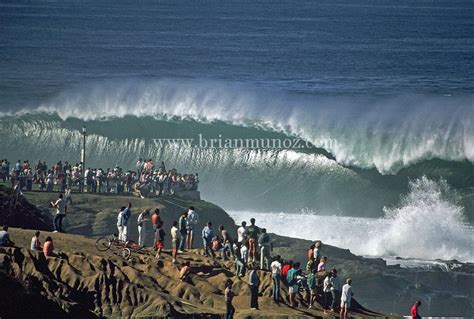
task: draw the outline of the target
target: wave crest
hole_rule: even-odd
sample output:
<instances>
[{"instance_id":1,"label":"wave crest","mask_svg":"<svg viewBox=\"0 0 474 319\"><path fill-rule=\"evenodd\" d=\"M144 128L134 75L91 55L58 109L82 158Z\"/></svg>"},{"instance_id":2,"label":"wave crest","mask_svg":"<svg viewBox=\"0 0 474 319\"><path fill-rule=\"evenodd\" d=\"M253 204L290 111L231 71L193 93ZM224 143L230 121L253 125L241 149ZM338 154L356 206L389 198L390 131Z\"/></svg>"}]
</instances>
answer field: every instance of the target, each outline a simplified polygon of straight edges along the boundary
<instances>
[{"instance_id":1,"label":"wave crest","mask_svg":"<svg viewBox=\"0 0 474 319\"><path fill-rule=\"evenodd\" d=\"M394 174L403 168L418 162L435 158L451 161L474 160L474 106L471 95L462 97L418 96L379 97L375 98L311 96L258 90L248 84L207 81L167 79L157 80L132 80L92 83L67 90L35 108L21 111L54 113L63 119L75 118L87 121L131 116L144 117L190 119L200 122L209 123L220 121L236 126L254 127L264 131L274 131L301 138L327 150L343 165L365 168L375 168L383 174ZM326 140L337 140L333 146L319 144Z\"/></svg>"}]
</instances>

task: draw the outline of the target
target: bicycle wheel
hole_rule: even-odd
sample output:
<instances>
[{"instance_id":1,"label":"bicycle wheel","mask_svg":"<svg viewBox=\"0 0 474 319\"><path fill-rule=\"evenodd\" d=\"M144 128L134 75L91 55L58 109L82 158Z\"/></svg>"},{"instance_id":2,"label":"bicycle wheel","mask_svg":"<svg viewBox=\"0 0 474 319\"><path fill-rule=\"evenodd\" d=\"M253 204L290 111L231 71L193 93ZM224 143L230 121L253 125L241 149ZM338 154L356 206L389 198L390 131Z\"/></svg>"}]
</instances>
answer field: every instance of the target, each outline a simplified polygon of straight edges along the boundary
<instances>
[{"instance_id":1,"label":"bicycle wheel","mask_svg":"<svg viewBox=\"0 0 474 319\"><path fill-rule=\"evenodd\" d=\"M124 258L122 259L126 259L130 258L131 254L131 250L128 248L123 248L120 252L120 257Z\"/></svg>"},{"instance_id":2,"label":"bicycle wheel","mask_svg":"<svg viewBox=\"0 0 474 319\"><path fill-rule=\"evenodd\" d=\"M97 239L95 245L97 250L100 251L105 251L109 249L110 249L111 245L111 241L106 237L101 237Z\"/></svg>"}]
</instances>

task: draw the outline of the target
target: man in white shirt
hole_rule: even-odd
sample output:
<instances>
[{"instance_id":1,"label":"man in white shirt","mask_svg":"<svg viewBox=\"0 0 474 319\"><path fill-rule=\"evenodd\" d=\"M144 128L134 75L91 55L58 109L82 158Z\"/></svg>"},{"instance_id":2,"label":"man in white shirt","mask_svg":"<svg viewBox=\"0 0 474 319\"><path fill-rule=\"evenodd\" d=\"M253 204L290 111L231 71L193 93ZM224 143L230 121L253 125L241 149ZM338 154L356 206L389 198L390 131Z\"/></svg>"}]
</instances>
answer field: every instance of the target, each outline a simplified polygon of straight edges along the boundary
<instances>
[{"instance_id":1,"label":"man in white shirt","mask_svg":"<svg viewBox=\"0 0 474 319\"><path fill-rule=\"evenodd\" d=\"M242 226L237 229L238 242L241 243L243 243L244 240L246 240L246 222L244 221L242 221L241 225Z\"/></svg>"},{"instance_id":2,"label":"man in white shirt","mask_svg":"<svg viewBox=\"0 0 474 319\"><path fill-rule=\"evenodd\" d=\"M342 287L341 302L340 318L343 319L347 319L350 312L351 302L353 294L352 289L352 285L351 287L352 282L351 278L346 279L346 284Z\"/></svg>"},{"instance_id":3,"label":"man in white shirt","mask_svg":"<svg viewBox=\"0 0 474 319\"><path fill-rule=\"evenodd\" d=\"M132 204L130 203L129 202L128 207L123 206L120 211L118 215L117 227L119 232L119 240L126 241L127 241L127 237L128 231L127 227L128 221L131 215L131 210Z\"/></svg>"},{"instance_id":4,"label":"man in white shirt","mask_svg":"<svg viewBox=\"0 0 474 319\"><path fill-rule=\"evenodd\" d=\"M67 207L66 202L63 198L63 194L59 194L57 199L56 202L51 202L51 206L55 208L57 208L56 214L53 220L54 228L54 232L63 232L62 225L62 221L65 216L67 211Z\"/></svg>"},{"instance_id":5,"label":"man in white shirt","mask_svg":"<svg viewBox=\"0 0 474 319\"><path fill-rule=\"evenodd\" d=\"M199 217L197 213L195 211L193 206L192 206L188 208L187 223L187 249L192 249L193 241L193 237L194 229L197 225L199 221Z\"/></svg>"},{"instance_id":6,"label":"man in white shirt","mask_svg":"<svg viewBox=\"0 0 474 319\"><path fill-rule=\"evenodd\" d=\"M281 258L280 256L276 256L274 261L272 262L270 266L272 273L272 283L273 281L272 294L273 300L277 303L279 303L281 299L280 290L281 274L281 270L282 266L281 263Z\"/></svg>"},{"instance_id":7,"label":"man in white shirt","mask_svg":"<svg viewBox=\"0 0 474 319\"><path fill-rule=\"evenodd\" d=\"M149 209L144 209L139 215L139 216L137 220L138 230L139 236L138 243L141 247L145 245L146 233L146 229L145 225L148 220L150 213Z\"/></svg>"},{"instance_id":8,"label":"man in white shirt","mask_svg":"<svg viewBox=\"0 0 474 319\"><path fill-rule=\"evenodd\" d=\"M176 221L174 221L170 233L171 231L172 247L172 258L173 258L172 262L175 263L176 263L176 258L179 244L180 240L180 233L178 227L178 222Z\"/></svg>"}]
</instances>

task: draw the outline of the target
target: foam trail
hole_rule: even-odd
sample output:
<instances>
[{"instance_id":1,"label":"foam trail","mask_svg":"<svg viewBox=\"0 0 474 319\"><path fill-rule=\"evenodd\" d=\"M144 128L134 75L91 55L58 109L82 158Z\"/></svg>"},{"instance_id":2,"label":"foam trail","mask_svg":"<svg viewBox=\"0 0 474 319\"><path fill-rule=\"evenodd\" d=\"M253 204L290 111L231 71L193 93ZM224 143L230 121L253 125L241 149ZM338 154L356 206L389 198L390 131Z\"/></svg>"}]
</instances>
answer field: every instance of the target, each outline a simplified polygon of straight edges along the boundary
<instances>
[{"instance_id":1,"label":"foam trail","mask_svg":"<svg viewBox=\"0 0 474 319\"><path fill-rule=\"evenodd\" d=\"M438 182L423 177L410 183L410 191L397 208L387 209L386 217L377 219L351 217L315 215L314 212L303 214L269 213L242 211L228 212L237 222L255 217L259 226L266 227L269 231L282 235L304 239L320 239L329 244L350 249L353 253L366 256L416 258L424 260L434 260L438 259L447 260L455 259L466 262L474 262L474 228L465 224L461 207L457 206L450 197L450 190L446 183L442 180Z\"/></svg>"},{"instance_id":2,"label":"foam trail","mask_svg":"<svg viewBox=\"0 0 474 319\"><path fill-rule=\"evenodd\" d=\"M332 153L339 163L365 168L375 167L384 174L395 173L402 168L426 159L438 158L450 161L474 160L474 106L472 95L460 97L418 96L380 97L376 98L307 96L258 90L247 84L241 84L211 81L165 79L159 80L135 80L129 80L94 83L64 91L50 101L20 112L56 112L62 119L73 118L88 120L103 118L134 116L152 116L160 118L186 118L208 123L218 120L234 125L258 127L300 137ZM334 140L338 143L327 145L326 140Z\"/></svg>"}]
</instances>

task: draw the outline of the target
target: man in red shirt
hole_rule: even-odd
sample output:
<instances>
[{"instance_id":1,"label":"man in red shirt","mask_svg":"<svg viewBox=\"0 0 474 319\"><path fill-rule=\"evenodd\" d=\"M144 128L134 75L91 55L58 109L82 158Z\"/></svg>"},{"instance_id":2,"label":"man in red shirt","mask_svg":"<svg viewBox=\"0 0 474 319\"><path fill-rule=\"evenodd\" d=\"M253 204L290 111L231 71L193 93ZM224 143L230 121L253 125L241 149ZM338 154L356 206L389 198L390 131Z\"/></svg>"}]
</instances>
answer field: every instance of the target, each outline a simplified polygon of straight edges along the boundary
<instances>
[{"instance_id":1,"label":"man in red shirt","mask_svg":"<svg viewBox=\"0 0 474 319\"><path fill-rule=\"evenodd\" d=\"M288 272L292 267L293 263L293 261L288 261L290 262L287 262L283 265L281 273L282 277L286 279Z\"/></svg>"},{"instance_id":2,"label":"man in red shirt","mask_svg":"<svg viewBox=\"0 0 474 319\"><path fill-rule=\"evenodd\" d=\"M412 307L411 310L411 318L414 319L421 319L421 315L420 317L418 310L419 306L421 306L421 301L418 300Z\"/></svg>"}]
</instances>

